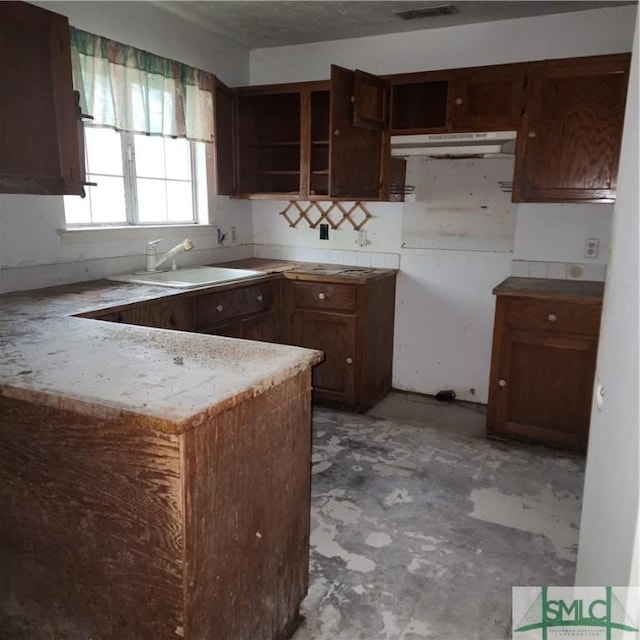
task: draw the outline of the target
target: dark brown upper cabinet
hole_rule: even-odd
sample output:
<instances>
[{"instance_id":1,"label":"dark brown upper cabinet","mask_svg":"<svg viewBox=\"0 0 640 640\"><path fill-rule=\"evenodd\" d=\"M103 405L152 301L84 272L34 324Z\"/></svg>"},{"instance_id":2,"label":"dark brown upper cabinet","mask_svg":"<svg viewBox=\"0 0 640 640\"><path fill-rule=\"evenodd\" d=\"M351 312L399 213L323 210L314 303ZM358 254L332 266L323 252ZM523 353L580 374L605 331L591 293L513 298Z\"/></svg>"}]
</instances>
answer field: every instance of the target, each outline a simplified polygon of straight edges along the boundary
<instances>
[{"instance_id":1,"label":"dark brown upper cabinet","mask_svg":"<svg viewBox=\"0 0 640 640\"><path fill-rule=\"evenodd\" d=\"M233 195L237 192L234 135L234 115L235 95L233 91L216 78L214 82L215 151L213 155L215 162L213 173L215 181L215 194L220 195Z\"/></svg>"},{"instance_id":2,"label":"dark brown upper cabinet","mask_svg":"<svg viewBox=\"0 0 640 640\"><path fill-rule=\"evenodd\" d=\"M238 195L245 197L276 197L299 198L309 189L308 184L311 108L310 99L311 83L244 87L236 90L236 136ZM329 133L328 126L321 134L322 141L328 151ZM317 163L328 174L328 155L327 166Z\"/></svg>"},{"instance_id":3,"label":"dark brown upper cabinet","mask_svg":"<svg viewBox=\"0 0 640 640\"><path fill-rule=\"evenodd\" d=\"M453 87L452 129L456 131L473 131L518 130L523 104L523 91L525 80L524 64L509 64L456 70L453 75Z\"/></svg>"},{"instance_id":4,"label":"dark brown upper cabinet","mask_svg":"<svg viewBox=\"0 0 640 640\"><path fill-rule=\"evenodd\" d=\"M374 83L376 77L360 72L360 81L356 87L356 72L332 65L330 81L251 86L236 89L236 134L238 195L242 197L284 199L379 199L381 194L381 172L383 168L383 150L389 92Z\"/></svg>"},{"instance_id":5,"label":"dark brown upper cabinet","mask_svg":"<svg viewBox=\"0 0 640 640\"><path fill-rule=\"evenodd\" d=\"M72 82L68 19L62 16L24 2L1 2L0 7L0 193L57 195L82 193L82 168L75 103Z\"/></svg>"},{"instance_id":6,"label":"dark brown upper cabinet","mask_svg":"<svg viewBox=\"0 0 640 640\"><path fill-rule=\"evenodd\" d=\"M383 130L388 128L389 114L390 85L388 80L357 70L354 73L354 94L353 99L354 107L353 120L354 126Z\"/></svg>"},{"instance_id":7,"label":"dark brown upper cabinet","mask_svg":"<svg viewBox=\"0 0 640 640\"><path fill-rule=\"evenodd\" d=\"M556 60L532 64L529 68L529 79L525 99L526 108L518 137L513 200L517 202L611 202L615 200L617 173L624 115L630 56L626 54Z\"/></svg>"},{"instance_id":8,"label":"dark brown upper cabinet","mask_svg":"<svg viewBox=\"0 0 640 640\"><path fill-rule=\"evenodd\" d=\"M389 77L391 88L391 105L390 124L391 134L417 134L449 131L450 127L451 115L451 104L450 96L452 81L452 75L450 71L436 71L399 74Z\"/></svg>"},{"instance_id":9,"label":"dark brown upper cabinet","mask_svg":"<svg viewBox=\"0 0 640 640\"><path fill-rule=\"evenodd\" d=\"M331 71L331 96L330 125L331 135L329 196L337 198L380 199L382 183L381 176L382 165L383 133L380 126L371 127L377 113L384 114L384 108L380 108L388 98L384 97L371 98L374 93L384 93L384 89L373 90L371 80L365 83L360 82L359 89L364 91L366 97L362 98L356 93L356 73L332 64ZM369 115L365 127L357 123L362 120L362 116L357 116L353 105L360 105L361 113Z\"/></svg>"},{"instance_id":10,"label":"dark brown upper cabinet","mask_svg":"<svg viewBox=\"0 0 640 640\"><path fill-rule=\"evenodd\" d=\"M467 131L510 130L518 128L521 113L524 78L524 65L512 64L428 72L409 73L389 76L391 83L391 134L416 134Z\"/></svg>"}]
</instances>

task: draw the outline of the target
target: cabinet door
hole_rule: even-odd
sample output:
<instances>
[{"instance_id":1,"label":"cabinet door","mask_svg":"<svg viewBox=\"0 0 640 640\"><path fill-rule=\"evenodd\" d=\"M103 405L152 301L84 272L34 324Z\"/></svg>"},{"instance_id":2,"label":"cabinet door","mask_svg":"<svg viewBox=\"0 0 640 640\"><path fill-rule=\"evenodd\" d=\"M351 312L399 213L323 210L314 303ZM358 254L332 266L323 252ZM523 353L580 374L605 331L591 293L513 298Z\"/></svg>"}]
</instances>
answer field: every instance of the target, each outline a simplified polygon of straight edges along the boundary
<instances>
[{"instance_id":1,"label":"cabinet door","mask_svg":"<svg viewBox=\"0 0 640 640\"><path fill-rule=\"evenodd\" d=\"M68 21L65 17L24 2L1 2L0 10L0 193L65 195L82 193L81 170L75 104L72 84Z\"/></svg>"},{"instance_id":2,"label":"cabinet door","mask_svg":"<svg viewBox=\"0 0 640 640\"><path fill-rule=\"evenodd\" d=\"M539 442L585 450L587 444L597 349L597 338L582 335L539 332L526 332L507 330L502 334L497 368L492 374L488 412L488 430L499 435L514 435L535 440Z\"/></svg>"},{"instance_id":3,"label":"cabinet door","mask_svg":"<svg viewBox=\"0 0 640 640\"><path fill-rule=\"evenodd\" d=\"M215 191L217 195L232 195L236 193L234 135L234 120L235 98L233 91L216 78L214 88L215 144L215 165L214 170L215 182Z\"/></svg>"},{"instance_id":4,"label":"cabinet door","mask_svg":"<svg viewBox=\"0 0 640 640\"><path fill-rule=\"evenodd\" d=\"M354 402L354 386L356 362L356 317L351 315L297 309L293 311L291 322L291 341L293 345L322 350L325 354L325 360L313 368L313 381L314 395L319 398L350 405Z\"/></svg>"},{"instance_id":5,"label":"cabinet door","mask_svg":"<svg viewBox=\"0 0 640 640\"><path fill-rule=\"evenodd\" d=\"M332 65L331 70L331 82L330 129L331 133L330 150L330 172L329 195L336 198L379 199L381 190L381 177L383 134L381 130L354 126L355 72Z\"/></svg>"},{"instance_id":6,"label":"cabinet door","mask_svg":"<svg viewBox=\"0 0 640 640\"><path fill-rule=\"evenodd\" d=\"M383 130L388 128L388 121L390 86L388 81L370 74L358 70L354 71L354 110L353 121L355 126Z\"/></svg>"},{"instance_id":7,"label":"cabinet door","mask_svg":"<svg viewBox=\"0 0 640 640\"><path fill-rule=\"evenodd\" d=\"M243 319L240 324L240 337L249 340L255 340L265 342L279 342L277 317L273 311L248 318Z\"/></svg>"},{"instance_id":8,"label":"cabinet door","mask_svg":"<svg viewBox=\"0 0 640 640\"><path fill-rule=\"evenodd\" d=\"M627 54L594 58L553 61L531 68L523 126L518 139L513 200L527 202L550 202L573 201L610 202L615 200L617 174L627 86L629 57Z\"/></svg>"},{"instance_id":9,"label":"cabinet door","mask_svg":"<svg viewBox=\"0 0 640 640\"><path fill-rule=\"evenodd\" d=\"M454 75L453 130L470 130L481 131L519 129L524 81L524 65L500 65L456 71Z\"/></svg>"}]
</instances>

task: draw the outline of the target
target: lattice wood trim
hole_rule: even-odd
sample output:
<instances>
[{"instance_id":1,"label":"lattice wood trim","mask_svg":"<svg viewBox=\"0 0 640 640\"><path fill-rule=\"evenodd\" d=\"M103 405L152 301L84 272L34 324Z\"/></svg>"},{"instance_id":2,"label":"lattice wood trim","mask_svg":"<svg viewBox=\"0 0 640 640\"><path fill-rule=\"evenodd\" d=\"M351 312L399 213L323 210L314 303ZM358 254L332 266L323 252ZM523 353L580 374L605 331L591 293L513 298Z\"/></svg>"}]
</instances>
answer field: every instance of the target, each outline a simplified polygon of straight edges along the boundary
<instances>
[{"instance_id":1,"label":"lattice wood trim","mask_svg":"<svg viewBox=\"0 0 640 640\"><path fill-rule=\"evenodd\" d=\"M347 208L340 202L316 201L305 203L297 201L290 201L286 208L279 212L287 221L290 227L295 228L303 219L307 222L310 228L314 229L324 220L336 231L345 221L349 222L355 231L359 231L372 216L363 203L355 202L351 207Z\"/></svg>"}]
</instances>

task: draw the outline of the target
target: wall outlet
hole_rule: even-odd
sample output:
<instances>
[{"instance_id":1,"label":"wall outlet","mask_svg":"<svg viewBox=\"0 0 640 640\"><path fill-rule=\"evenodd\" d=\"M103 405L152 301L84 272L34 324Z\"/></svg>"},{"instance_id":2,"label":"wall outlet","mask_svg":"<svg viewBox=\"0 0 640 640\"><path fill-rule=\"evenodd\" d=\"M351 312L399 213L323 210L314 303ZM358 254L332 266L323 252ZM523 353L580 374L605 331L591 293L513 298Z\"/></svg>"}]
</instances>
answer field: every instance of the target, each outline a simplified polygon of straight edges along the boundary
<instances>
[{"instance_id":1,"label":"wall outlet","mask_svg":"<svg viewBox=\"0 0 640 640\"><path fill-rule=\"evenodd\" d=\"M363 247L367 246L371 244L367 237L367 232L364 230L359 230L358 232L358 236L356 240L356 244L361 247Z\"/></svg>"},{"instance_id":2,"label":"wall outlet","mask_svg":"<svg viewBox=\"0 0 640 640\"><path fill-rule=\"evenodd\" d=\"M588 258L595 258L598 256L599 246L599 239L595 238L586 238L585 243L583 257Z\"/></svg>"},{"instance_id":3,"label":"wall outlet","mask_svg":"<svg viewBox=\"0 0 640 640\"><path fill-rule=\"evenodd\" d=\"M328 240L329 238L329 225L324 223L323 223L319 225L320 232L319 230L319 236L320 240Z\"/></svg>"}]
</instances>

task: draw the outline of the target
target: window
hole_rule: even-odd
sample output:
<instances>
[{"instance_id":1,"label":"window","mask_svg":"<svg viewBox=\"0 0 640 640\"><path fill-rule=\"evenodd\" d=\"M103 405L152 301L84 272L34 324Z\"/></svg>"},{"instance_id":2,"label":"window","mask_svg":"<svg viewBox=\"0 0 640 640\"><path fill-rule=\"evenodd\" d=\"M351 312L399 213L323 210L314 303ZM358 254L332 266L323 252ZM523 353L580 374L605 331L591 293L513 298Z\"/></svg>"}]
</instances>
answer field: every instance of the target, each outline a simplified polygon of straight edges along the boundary
<instances>
[{"instance_id":1,"label":"window","mask_svg":"<svg viewBox=\"0 0 640 640\"><path fill-rule=\"evenodd\" d=\"M87 181L97 184L86 188L87 197L83 199L72 196L65 197L65 214L67 226L190 224L198 222L197 189L205 187L206 178L199 169L198 156L204 154L204 144L186 140L128 133L92 126L85 126L85 140L87 171Z\"/></svg>"},{"instance_id":2,"label":"window","mask_svg":"<svg viewBox=\"0 0 640 640\"><path fill-rule=\"evenodd\" d=\"M71 27L71 52L73 80L82 113L92 114L92 124L85 125L85 146L87 181L98 185L86 187L87 198L65 197L65 213L67 226L187 224L205 220L207 204L205 146L214 142L213 93L216 79L212 74L154 54Z\"/></svg>"}]
</instances>

